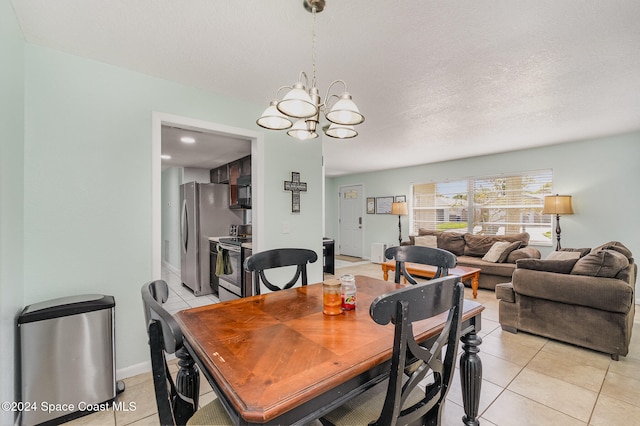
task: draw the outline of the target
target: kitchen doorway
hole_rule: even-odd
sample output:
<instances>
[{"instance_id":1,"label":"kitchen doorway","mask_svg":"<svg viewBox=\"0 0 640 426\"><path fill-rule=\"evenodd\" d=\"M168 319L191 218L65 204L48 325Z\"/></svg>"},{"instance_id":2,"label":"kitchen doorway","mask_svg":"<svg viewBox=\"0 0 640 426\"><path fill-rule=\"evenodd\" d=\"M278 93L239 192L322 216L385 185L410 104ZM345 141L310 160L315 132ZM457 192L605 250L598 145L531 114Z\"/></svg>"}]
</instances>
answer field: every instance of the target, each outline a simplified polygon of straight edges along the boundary
<instances>
[{"instance_id":1,"label":"kitchen doorway","mask_svg":"<svg viewBox=\"0 0 640 426\"><path fill-rule=\"evenodd\" d=\"M161 279L162 261L162 162L161 158L162 150L162 135L163 127L186 129L206 133L210 133L231 138L243 138L251 141L251 154L253 160L251 166L252 184L255 189L253 193L252 222L254 226L253 244L255 248L261 248L264 216L260 207L264 205L263 195L264 167L262 162L264 147L264 137L261 133L245 129L232 127L218 123L208 122L191 118L155 112L152 115L152 221L152 273L153 279Z\"/></svg>"}]
</instances>

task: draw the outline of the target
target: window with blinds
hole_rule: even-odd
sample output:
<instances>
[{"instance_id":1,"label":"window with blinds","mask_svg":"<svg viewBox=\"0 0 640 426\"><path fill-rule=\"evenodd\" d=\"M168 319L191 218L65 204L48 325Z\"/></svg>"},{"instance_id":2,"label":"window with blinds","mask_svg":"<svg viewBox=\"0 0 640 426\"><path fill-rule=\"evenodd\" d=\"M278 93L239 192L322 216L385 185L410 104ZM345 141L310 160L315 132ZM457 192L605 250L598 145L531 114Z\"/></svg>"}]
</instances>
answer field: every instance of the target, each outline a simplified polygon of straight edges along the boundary
<instances>
[{"instance_id":1,"label":"window with blinds","mask_svg":"<svg viewBox=\"0 0 640 426\"><path fill-rule=\"evenodd\" d=\"M530 243L542 245L552 245L552 216L541 214L544 203L544 196L552 194L552 170L542 170L516 174L474 178L456 181L413 184L412 189L411 228L414 235L418 234L419 229L438 230L447 230L487 235L506 235L526 232L530 233Z\"/></svg>"},{"instance_id":2,"label":"window with blinds","mask_svg":"<svg viewBox=\"0 0 640 426\"><path fill-rule=\"evenodd\" d=\"M412 211L413 215L411 228L415 236L419 229L436 230L453 230L465 233L468 229L468 180L461 181L429 183L412 185Z\"/></svg>"}]
</instances>

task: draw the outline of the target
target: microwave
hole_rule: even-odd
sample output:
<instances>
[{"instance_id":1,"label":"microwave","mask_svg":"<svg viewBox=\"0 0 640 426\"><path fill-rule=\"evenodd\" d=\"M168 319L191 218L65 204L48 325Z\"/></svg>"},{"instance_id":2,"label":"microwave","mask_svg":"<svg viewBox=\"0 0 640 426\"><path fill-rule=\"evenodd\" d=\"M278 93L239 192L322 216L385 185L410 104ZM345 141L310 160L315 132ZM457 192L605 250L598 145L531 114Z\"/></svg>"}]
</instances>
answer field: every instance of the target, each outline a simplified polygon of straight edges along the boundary
<instances>
[{"instance_id":1,"label":"microwave","mask_svg":"<svg viewBox=\"0 0 640 426\"><path fill-rule=\"evenodd\" d=\"M236 194L236 198L237 206L234 207L237 208L251 209L251 176L240 176L237 180L237 185L235 186Z\"/></svg>"}]
</instances>

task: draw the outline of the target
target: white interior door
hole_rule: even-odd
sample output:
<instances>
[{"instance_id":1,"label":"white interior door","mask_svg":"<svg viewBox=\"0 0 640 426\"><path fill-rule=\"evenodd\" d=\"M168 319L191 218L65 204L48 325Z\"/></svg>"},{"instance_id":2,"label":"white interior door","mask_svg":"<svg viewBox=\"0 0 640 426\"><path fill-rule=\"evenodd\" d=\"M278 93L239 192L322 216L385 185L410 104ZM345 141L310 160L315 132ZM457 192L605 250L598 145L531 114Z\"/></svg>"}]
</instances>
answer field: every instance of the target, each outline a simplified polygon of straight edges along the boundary
<instances>
[{"instance_id":1,"label":"white interior door","mask_svg":"<svg viewBox=\"0 0 640 426\"><path fill-rule=\"evenodd\" d=\"M363 241L363 205L362 196L363 190L362 185L342 186L340 192L340 254L357 257L362 257Z\"/></svg>"}]
</instances>

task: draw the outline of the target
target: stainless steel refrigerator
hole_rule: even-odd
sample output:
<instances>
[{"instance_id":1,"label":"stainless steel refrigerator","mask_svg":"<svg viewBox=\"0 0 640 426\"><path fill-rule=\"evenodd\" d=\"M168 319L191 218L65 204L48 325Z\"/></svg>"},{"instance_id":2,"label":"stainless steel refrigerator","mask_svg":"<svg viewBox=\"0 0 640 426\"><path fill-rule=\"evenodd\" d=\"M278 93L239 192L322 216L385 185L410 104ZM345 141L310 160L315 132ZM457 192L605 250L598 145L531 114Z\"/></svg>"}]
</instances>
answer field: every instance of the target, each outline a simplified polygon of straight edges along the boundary
<instances>
[{"instance_id":1,"label":"stainless steel refrigerator","mask_svg":"<svg viewBox=\"0 0 640 426\"><path fill-rule=\"evenodd\" d=\"M210 264L209 237L229 236L229 226L243 224L243 212L229 209L229 186L222 184L189 182L180 186L181 208L181 279L184 285L190 288L197 297L215 292L210 283Z\"/></svg>"}]
</instances>

